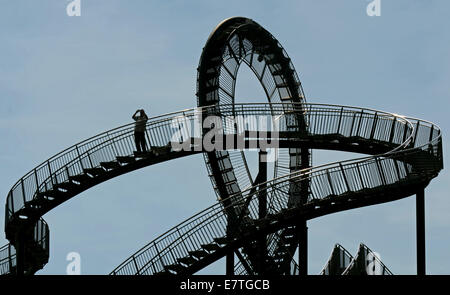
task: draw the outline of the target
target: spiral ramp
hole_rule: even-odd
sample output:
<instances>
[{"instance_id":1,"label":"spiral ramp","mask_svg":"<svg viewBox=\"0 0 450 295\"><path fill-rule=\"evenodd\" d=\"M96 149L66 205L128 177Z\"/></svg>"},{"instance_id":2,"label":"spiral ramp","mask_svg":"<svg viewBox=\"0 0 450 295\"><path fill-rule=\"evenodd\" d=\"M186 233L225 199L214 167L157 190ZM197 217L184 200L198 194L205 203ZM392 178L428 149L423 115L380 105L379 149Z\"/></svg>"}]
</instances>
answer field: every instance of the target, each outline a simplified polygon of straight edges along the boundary
<instances>
[{"instance_id":1,"label":"spiral ramp","mask_svg":"<svg viewBox=\"0 0 450 295\"><path fill-rule=\"evenodd\" d=\"M231 258L235 274L296 274L301 270L293 258L296 249L303 249L302 236L307 220L340 211L387 202L410 196L425 188L443 167L441 130L430 122L380 111L354 107L306 103L302 87L291 61L277 40L254 21L244 18L231 18L221 23L211 34L203 51L198 70L197 85L197 100L199 108L177 112L149 119L146 128L147 141L151 147L149 152L137 154L134 150L133 124L118 127L88 139L57 154L32 170L19 180L8 193L6 205L5 232L10 244L0 248L0 274L33 274L49 261L49 228L42 216L65 201L100 183L143 167L203 152L208 171L219 201L174 227L145 246L120 264L111 274L192 274L223 257L238 257L237 264ZM255 104L237 104L233 96L238 68L242 63L248 64L258 78L267 96L268 102ZM266 168L263 164L257 176L251 175L243 151L258 145L263 140L277 145L273 179L267 179ZM201 144L205 136L214 127L201 124L201 133L192 132L194 126L208 117L217 118L214 122L222 127L217 135L229 139L242 139L244 146L224 146L215 150L204 150ZM312 167L311 153L312 149L321 149L363 153L367 157ZM268 132L262 121L252 121L256 117L265 119L277 125L277 132ZM366 248L362 247L357 257L368 256ZM350 263L345 271L350 274L354 268Z\"/></svg>"}]
</instances>

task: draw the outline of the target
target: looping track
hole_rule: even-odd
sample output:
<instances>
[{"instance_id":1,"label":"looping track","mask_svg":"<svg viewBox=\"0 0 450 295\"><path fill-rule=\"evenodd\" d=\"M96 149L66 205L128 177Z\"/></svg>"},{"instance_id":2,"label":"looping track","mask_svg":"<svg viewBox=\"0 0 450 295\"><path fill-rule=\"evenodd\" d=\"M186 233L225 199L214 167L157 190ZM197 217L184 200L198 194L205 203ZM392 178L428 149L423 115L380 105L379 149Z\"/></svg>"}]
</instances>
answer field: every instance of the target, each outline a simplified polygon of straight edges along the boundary
<instances>
[{"instance_id":1,"label":"looping track","mask_svg":"<svg viewBox=\"0 0 450 295\"><path fill-rule=\"evenodd\" d=\"M260 261L262 256L267 273L293 274L298 267L292 257L301 239L298 233L299 222L336 212L391 201L410 196L427 186L443 167L441 130L435 125L426 121L368 109L335 105L309 104L305 102L302 88L291 62L284 50L275 38L253 21L243 18L232 18L221 23L211 35L204 49L199 66L197 93L199 109L186 110L153 118L148 121L146 133L152 148L150 152L143 154L134 154L133 123L103 133L75 145L52 157L29 172L14 185L7 197L5 227L6 237L12 243L0 248L0 274L19 273L33 274L49 261L49 228L41 216L60 204L95 185L131 171L162 162L203 152L219 202L184 221L139 250L114 270L111 274L192 274L213 262L231 253L239 258L234 274L259 274L261 269ZM233 136L243 135L247 147L253 141L262 140L258 132L264 126L235 124L235 117L251 120L255 115L278 121L279 133L269 133L263 139L276 141L279 145L273 179L266 182L261 175L252 178L242 150L219 150L208 152L196 148L195 142L203 137L190 136L190 127L210 115L218 116L223 124L222 135ZM243 61L255 72L267 95L268 103L254 104L236 104L234 100L234 88L238 67ZM311 168L310 149L327 149L363 153L370 156ZM183 141L184 151L175 151L172 145ZM260 251L261 237L265 237L263 257ZM261 216L262 199L265 206L265 215ZM205 134L210 129L204 128L201 134Z\"/></svg>"}]
</instances>

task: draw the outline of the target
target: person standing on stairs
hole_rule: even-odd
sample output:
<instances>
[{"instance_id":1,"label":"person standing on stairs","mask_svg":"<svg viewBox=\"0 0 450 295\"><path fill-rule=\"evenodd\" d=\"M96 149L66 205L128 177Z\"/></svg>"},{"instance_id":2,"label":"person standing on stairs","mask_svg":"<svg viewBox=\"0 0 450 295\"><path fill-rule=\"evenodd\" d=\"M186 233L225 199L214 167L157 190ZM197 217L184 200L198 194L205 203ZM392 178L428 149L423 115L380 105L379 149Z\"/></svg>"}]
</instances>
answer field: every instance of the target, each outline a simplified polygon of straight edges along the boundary
<instances>
[{"instance_id":1,"label":"person standing on stairs","mask_svg":"<svg viewBox=\"0 0 450 295\"><path fill-rule=\"evenodd\" d=\"M132 117L135 122L134 135L137 152L145 152L147 151L146 144L145 134L147 119L148 121L148 117L143 109L138 109L134 114Z\"/></svg>"}]
</instances>

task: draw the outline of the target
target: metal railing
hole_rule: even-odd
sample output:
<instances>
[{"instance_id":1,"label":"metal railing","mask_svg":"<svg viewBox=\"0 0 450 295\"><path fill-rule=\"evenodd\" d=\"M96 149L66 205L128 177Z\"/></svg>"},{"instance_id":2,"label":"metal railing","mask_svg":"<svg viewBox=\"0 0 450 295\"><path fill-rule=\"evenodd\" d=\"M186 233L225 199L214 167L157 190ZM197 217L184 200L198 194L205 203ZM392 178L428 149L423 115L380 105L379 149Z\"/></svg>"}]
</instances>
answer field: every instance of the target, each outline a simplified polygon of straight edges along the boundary
<instances>
[{"instance_id":1,"label":"metal railing","mask_svg":"<svg viewBox=\"0 0 450 295\"><path fill-rule=\"evenodd\" d=\"M308 135L339 135L345 137L352 137L387 143L395 146L399 149L411 145L416 146L425 143L426 148L436 157L442 152L442 147L432 143L429 139L441 134L438 127L425 121L417 120L416 124L419 128L413 128L411 123L403 117L369 109L330 105L310 104L302 105L302 108L292 108L292 114L286 111L288 106L292 107L293 103L285 104L242 104L214 106L171 113L150 119L147 123L147 142L152 146L165 146L174 141L188 140L189 128L198 118L199 114L213 114L221 117L224 123L224 134L231 134L237 132L226 124L230 117L242 116L246 118L253 116L283 116L288 117L298 110L308 113L309 126ZM101 162L115 161L118 156L131 156L134 151L134 122L100 134L75 145L55 155L28 173L17 182L8 194L6 208L6 229L13 218L18 218L21 210L40 192L51 190L58 184L69 181L69 177L82 174L86 168L100 167ZM359 174L371 173L396 166L395 161L378 157L369 157L358 163L357 161L331 166L320 172L314 170L302 171L305 175L314 175L310 180L316 183L311 186L312 198L330 191L341 193L345 186L345 178L353 178L357 186ZM394 179L391 174L387 180L381 175L378 182L368 179L359 185L373 187ZM276 210L277 195L281 192L289 193L286 187L273 190L269 206ZM398 170L397 180L405 176L409 166L402 162ZM279 131L289 131L288 120L279 120ZM340 179L333 186L326 180L330 178ZM257 122L253 130L260 130L263 126ZM243 126L238 132L252 130ZM154 253L160 255L159 246ZM390 175L393 171L386 171L386 175ZM289 175L288 180L297 175ZM185 240L180 236L175 240ZM386 126L390 126L388 133ZM279 180L287 180L281 177Z\"/></svg>"},{"instance_id":2,"label":"metal railing","mask_svg":"<svg viewBox=\"0 0 450 295\"><path fill-rule=\"evenodd\" d=\"M308 179L311 186L311 193L306 204L321 204L316 201L339 199L339 196L349 193L357 193L364 194L373 189L388 187L395 184L400 185L409 181L422 181L435 177L442 166L442 156L441 135L438 127L421 120L407 119L414 122L408 124L410 132L404 130L408 127L402 127L402 133L395 130L397 123L401 120L409 121L403 117L392 115L390 132L384 132L384 137L391 144L397 137L398 147L394 151L379 155L332 163L302 170L267 182L268 210L268 216L274 216L290 208L289 203L293 201L289 197L292 183L301 185L302 181ZM245 204L244 200L250 199L248 207L248 219L253 220L258 220L258 192L249 193L250 189L242 192L241 198L233 198L233 203L223 209L223 203L215 204L173 228L138 251L114 270L111 274L150 274L164 271L164 266L178 263L177 259L189 256L189 252L201 249L201 245L213 242L215 238L220 238L226 236L227 213L237 210L241 210ZM380 141L383 137L375 138L377 124L365 124L366 128L374 131L364 133L367 137ZM417 131L417 126L423 129L421 132ZM373 117L381 116L378 112ZM364 114L359 117L364 118Z\"/></svg>"},{"instance_id":3,"label":"metal railing","mask_svg":"<svg viewBox=\"0 0 450 295\"><path fill-rule=\"evenodd\" d=\"M14 247L10 244L8 244L0 248L0 275L10 274L12 269L15 267L16 263L16 255Z\"/></svg>"},{"instance_id":4,"label":"metal railing","mask_svg":"<svg viewBox=\"0 0 450 295\"><path fill-rule=\"evenodd\" d=\"M61 152L47 160L22 177L13 187L8 194L6 208L6 226L13 214L24 208L25 204L33 199L37 193L51 190L55 185L68 181L70 176L82 174L84 169L99 167L101 162L115 161L118 156L126 156L133 155L134 147L134 122L100 134L77 144ZM247 118L253 116L267 116L272 115L289 117L291 114L285 114L287 104L239 104L235 105L223 105L219 107L207 107L199 109L192 109L168 114L150 119L147 124L147 140L154 146L165 146L175 137L189 133L188 124L192 124L203 113L213 114L228 118L240 116ZM329 106L314 104L308 104L309 118L312 122L309 132L313 134L326 134L330 132L328 125L337 120L342 121L341 125L345 127L347 119L355 120L355 108L339 106ZM358 125L366 124L370 115L374 116L374 112L368 109L358 109L360 113ZM229 121L224 118L224 134L236 133L234 129L230 127ZM290 128L286 124L287 120L279 120L279 131L286 131ZM396 132L392 138L392 143L401 143L402 135ZM379 115L379 121L388 120L388 114L375 111L375 116ZM364 136L360 127L353 131L353 126L349 132L355 136ZM256 131L261 127L257 121L251 121ZM340 127L335 131L345 136L345 128ZM395 123L406 127L406 121L399 119ZM244 132L246 127L242 126L237 132ZM378 133L373 134L378 138ZM174 125L180 126L174 129Z\"/></svg>"},{"instance_id":5,"label":"metal railing","mask_svg":"<svg viewBox=\"0 0 450 295\"><path fill-rule=\"evenodd\" d=\"M330 257L320 273L318 274L323 275L339 275L342 273L334 273L334 271L343 270L345 270L348 266L353 260L353 257L345 248L338 244L336 244L332 251Z\"/></svg>"}]
</instances>

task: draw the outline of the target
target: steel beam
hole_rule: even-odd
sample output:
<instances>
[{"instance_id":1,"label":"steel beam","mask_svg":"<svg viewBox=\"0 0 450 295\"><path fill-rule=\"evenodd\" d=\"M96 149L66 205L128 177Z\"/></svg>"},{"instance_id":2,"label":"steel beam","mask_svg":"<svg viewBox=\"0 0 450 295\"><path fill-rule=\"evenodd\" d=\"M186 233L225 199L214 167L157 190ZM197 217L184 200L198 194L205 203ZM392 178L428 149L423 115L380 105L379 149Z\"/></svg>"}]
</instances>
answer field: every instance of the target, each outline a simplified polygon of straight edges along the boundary
<instances>
[{"instance_id":1,"label":"steel beam","mask_svg":"<svg viewBox=\"0 0 450 295\"><path fill-rule=\"evenodd\" d=\"M424 189L422 189L417 192L416 197L416 231L417 253L417 274L422 276L426 274L426 264L425 241L425 206Z\"/></svg>"},{"instance_id":2,"label":"steel beam","mask_svg":"<svg viewBox=\"0 0 450 295\"><path fill-rule=\"evenodd\" d=\"M267 180L267 151L261 150L259 152L259 181L264 184L259 185L258 193L259 215L259 219L264 219L267 214L267 186L265 183ZM257 273L261 275L265 273L265 263L267 255L267 243L265 234L261 234L258 240L257 267Z\"/></svg>"}]
</instances>

